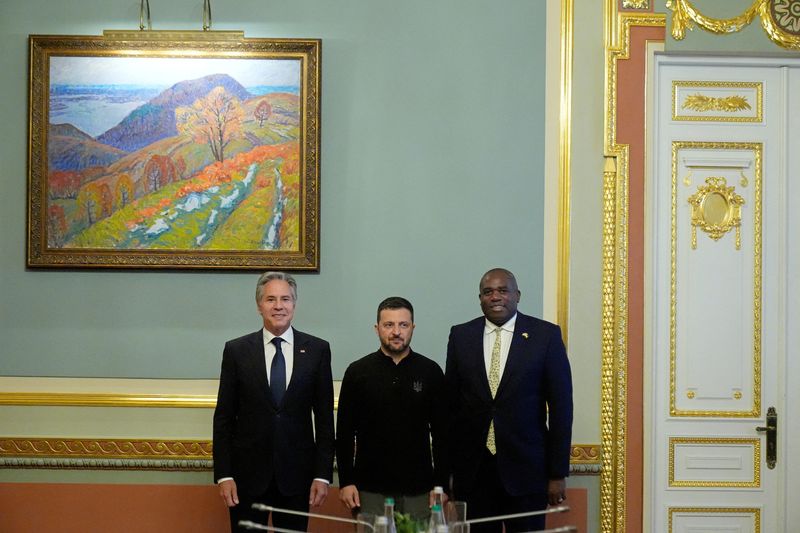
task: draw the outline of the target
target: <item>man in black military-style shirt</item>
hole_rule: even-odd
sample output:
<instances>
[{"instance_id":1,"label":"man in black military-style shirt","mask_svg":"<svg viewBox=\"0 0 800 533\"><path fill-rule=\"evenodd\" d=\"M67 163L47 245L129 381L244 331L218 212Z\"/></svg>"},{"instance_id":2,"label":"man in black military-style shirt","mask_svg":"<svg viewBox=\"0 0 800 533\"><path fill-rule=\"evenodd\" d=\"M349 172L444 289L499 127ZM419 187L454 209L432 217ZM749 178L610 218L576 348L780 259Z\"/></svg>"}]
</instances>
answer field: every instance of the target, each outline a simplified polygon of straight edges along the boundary
<instances>
[{"instance_id":1,"label":"man in black military-style shirt","mask_svg":"<svg viewBox=\"0 0 800 533\"><path fill-rule=\"evenodd\" d=\"M444 375L438 364L409 348L414 329L413 308L409 301L400 297L390 297L379 304L375 329L380 341L380 349L352 363L345 372L339 395L336 448L341 502L353 512L382 514L385 497L394 497L396 511L410 514L418 520L428 516L434 486L446 486L448 468L445 464L444 426L447 413L444 398Z\"/></svg>"}]
</instances>

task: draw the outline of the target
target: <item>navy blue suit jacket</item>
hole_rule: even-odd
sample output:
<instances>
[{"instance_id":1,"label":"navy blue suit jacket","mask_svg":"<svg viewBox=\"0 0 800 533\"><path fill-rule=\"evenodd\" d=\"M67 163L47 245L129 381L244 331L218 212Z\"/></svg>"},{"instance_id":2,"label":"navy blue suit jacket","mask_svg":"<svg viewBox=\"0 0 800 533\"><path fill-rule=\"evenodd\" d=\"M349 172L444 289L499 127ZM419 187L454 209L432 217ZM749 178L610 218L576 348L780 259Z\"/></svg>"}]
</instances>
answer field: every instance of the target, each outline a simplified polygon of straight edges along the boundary
<instances>
[{"instance_id":1,"label":"navy blue suit jacket","mask_svg":"<svg viewBox=\"0 0 800 533\"><path fill-rule=\"evenodd\" d=\"M483 354L484 316L451 328L448 345L446 367L446 380L452 413L450 441L455 493L471 491L485 447L490 422L494 420L498 473L507 492L515 496L546 492L548 480L568 476L573 412L571 370L558 325L518 313L507 360L495 399L491 397Z\"/></svg>"},{"instance_id":2,"label":"navy blue suit jacket","mask_svg":"<svg viewBox=\"0 0 800 533\"><path fill-rule=\"evenodd\" d=\"M213 438L214 480L233 476L240 498L251 499L264 493L274 474L279 490L286 495L298 495L309 491L314 478L332 480L334 447L333 396L330 347L326 341L295 330L292 376L280 405L275 404L268 383L262 330L226 342L223 354L218 397L214 415Z\"/></svg>"}]
</instances>

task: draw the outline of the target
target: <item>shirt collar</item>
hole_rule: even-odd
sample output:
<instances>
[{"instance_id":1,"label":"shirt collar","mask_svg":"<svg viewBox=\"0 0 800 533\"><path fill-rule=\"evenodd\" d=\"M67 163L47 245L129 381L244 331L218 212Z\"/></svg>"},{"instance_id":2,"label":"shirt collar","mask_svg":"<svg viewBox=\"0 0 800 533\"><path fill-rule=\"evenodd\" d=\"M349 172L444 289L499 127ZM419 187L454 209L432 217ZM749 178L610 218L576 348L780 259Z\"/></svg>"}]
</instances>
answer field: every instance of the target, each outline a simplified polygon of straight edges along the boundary
<instances>
[{"instance_id":1,"label":"shirt collar","mask_svg":"<svg viewBox=\"0 0 800 533\"><path fill-rule=\"evenodd\" d=\"M280 335L281 339L285 342L291 345L294 344L294 336L293 327L290 326L284 333ZM273 338L277 337L277 336L268 331L266 328L262 328L263 339L265 345L271 342Z\"/></svg>"},{"instance_id":2,"label":"shirt collar","mask_svg":"<svg viewBox=\"0 0 800 533\"><path fill-rule=\"evenodd\" d=\"M515 313L507 322L500 326L498 326L486 319L485 321L484 336L494 332L498 327L502 330L512 333L514 332L517 313Z\"/></svg>"}]
</instances>

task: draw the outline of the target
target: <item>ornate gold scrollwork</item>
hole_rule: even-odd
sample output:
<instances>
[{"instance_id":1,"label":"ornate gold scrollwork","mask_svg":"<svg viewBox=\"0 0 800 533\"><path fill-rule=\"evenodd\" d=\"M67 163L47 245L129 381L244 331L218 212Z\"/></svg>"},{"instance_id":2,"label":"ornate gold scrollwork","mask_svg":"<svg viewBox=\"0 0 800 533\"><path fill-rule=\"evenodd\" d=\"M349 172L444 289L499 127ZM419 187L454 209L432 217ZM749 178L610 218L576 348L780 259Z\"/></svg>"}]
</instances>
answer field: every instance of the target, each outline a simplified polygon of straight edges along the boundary
<instances>
[{"instance_id":1,"label":"ornate gold scrollwork","mask_svg":"<svg viewBox=\"0 0 800 533\"><path fill-rule=\"evenodd\" d=\"M633 9L644 10L649 9L650 5L649 0L622 0L622 9Z\"/></svg>"},{"instance_id":2,"label":"ornate gold scrollwork","mask_svg":"<svg viewBox=\"0 0 800 533\"><path fill-rule=\"evenodd\" d=\"M687 28L691 30L693 23L710 32L718 34L725 34L738 32L751 23L758 14L760 18L762 27L773 42L786 49L800 49L800 9L798 9L796 0L756 0L741 14L735 17L727 19L718 19L707 16L701 13L687 0L669 0L666 5L673 11L672 20L672 35L675 40L683 40Z\"/></svg>"},{"instance_id":3,"label":"ornate gold scrollwork","mask_svg":"<svg viewBox=\"0 0 800 533\"><path fill-rule=\"evenodd\" d=\"M688 198L688 203L692 205L692 232L691 247L695 250L697 246L696 229L699 227L713 239L718 240L732 229L736 228L736 235L735 246L738 251L741 246L741 207L745 202L743 198L735 192L735 186L728 186L725 177L711 177L705 179L706 184L698 187L697 192Z\"/></svg>"},{"instance_id":4,"label":"ornate gold scrollwork","mask_svg":"<svg viewBox=\"0 0 800 533\"><path fill-rule=\"evenodd\" d=\"M688 95L683 105L683 108L701 112L710 111L734 112L752 109L746 97L737 95L725 97L712 97L700 94Z\"/></svg>"}]
</instances>

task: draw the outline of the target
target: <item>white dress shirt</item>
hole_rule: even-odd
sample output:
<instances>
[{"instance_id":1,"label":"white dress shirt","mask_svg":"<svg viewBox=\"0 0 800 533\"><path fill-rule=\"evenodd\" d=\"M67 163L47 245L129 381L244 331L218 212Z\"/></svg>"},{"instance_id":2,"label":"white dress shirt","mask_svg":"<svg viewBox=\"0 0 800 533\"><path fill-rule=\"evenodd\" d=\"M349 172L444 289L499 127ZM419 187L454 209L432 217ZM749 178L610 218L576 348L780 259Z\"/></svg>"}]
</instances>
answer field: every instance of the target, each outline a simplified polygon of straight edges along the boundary
<instances>
[{"instance_id":1,"label":"white dress shirt","mask_svg":"<svg viewBox=\"0 0 800 533\"><path fill-rule=\"evenodd\" d=\"M288 390L293 368L293 355L294 339L293 328L289 327L284 333L278 336L284 341L281 344L281 349L284 355L286 372L286 386ZM272 361L276 352L276 346L271 342L273 338L278 337L264 328L262 330L264 346L266 369L268 379L268 383L271 383L271 371Z\"/></svg>"},{"instance_id":2,"label":"white dress shirt","mask_svg":"<svg viewBox=\"0 0 800 533\"><path fill-rule=\"evenodd\" d=\"M500 369L498 379L501 381L508 357L510 346L513 336L517 314L515 313L508 321L501 326L496 325L487 319L485 323L483 342L483 350L485 367L487 378L490 374L491 356L495 340L495 330L499 327L501 328Z\"/></svg>"}]
</instances>

